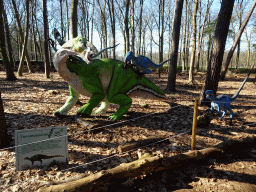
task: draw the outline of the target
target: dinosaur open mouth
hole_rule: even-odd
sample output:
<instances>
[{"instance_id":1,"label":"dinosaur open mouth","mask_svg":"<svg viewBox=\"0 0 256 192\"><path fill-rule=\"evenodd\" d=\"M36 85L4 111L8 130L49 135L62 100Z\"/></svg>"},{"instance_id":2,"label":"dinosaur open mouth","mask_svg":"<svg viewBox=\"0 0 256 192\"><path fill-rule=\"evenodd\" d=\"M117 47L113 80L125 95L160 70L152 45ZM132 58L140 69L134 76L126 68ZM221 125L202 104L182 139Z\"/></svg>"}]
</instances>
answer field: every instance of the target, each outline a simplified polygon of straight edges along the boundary
<instances>
[{"instance_id":1,"label":"dinosaur open mouth","mask_svg":"<svg viewBox=\"0 0 256 192\"><path fill-rule=\"evenodd\" d=\"M127 64L131 64L131 62L129 61L125 61L126 66Z\"/></svg>"},{"instance_id":2,"label":"dinosaur open mouth","mask_svg":"<svg viewBox=\"0 0 256 192\"><path fill-rule=\"evenodd\" d=\"M93 61L93 54L89 54L88 56L88 60L91 61Z\"/></svg>"}]
</instances>

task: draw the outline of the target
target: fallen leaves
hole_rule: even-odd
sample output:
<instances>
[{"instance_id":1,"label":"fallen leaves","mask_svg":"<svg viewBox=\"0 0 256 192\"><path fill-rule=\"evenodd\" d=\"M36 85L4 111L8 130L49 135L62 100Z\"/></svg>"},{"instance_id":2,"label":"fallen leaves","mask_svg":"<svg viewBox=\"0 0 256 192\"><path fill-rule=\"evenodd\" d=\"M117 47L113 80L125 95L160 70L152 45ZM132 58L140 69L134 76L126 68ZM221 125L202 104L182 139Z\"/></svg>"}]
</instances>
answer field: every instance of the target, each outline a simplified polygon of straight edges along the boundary
<instances>
[{"instance_id":1,"label":"fallen leaves","mask_svg":"<svg viewBox=\"0 0 256 192\"><path fill-rule=\"evenodd\" d=\"M52 80L45 79L43 73L27 74L26 73L15 82L0 81L8 91L2 92L2 96L9 134L14 137L14 130L53 126L67 126L69 137L69 164L54 164L49 167L34 167L18 173L15 170L15 152L7 150L0 152L0 186L7 187L6 190L15 190L34 191L41 186L73 180L101 170L115 167L122 163L130 162L135 160L142 154L149 151L154 155L162 157L175 155L190 150L190 132L192 124L193 112L193 104L191 101L194 97L199 95L199 90L181 86L184 80L178 79L178 92L174 94L167 94L170 101L182 105L169 111L170 105L164 102L139 99L134 99L131 107L128 113L124 117L125 123L121 123L117 126L109 126L97 133L89 132L69 116L61 119L53 116L54 111L64 104L69 95L67 83L56 74ZM255 127L245 126L243 129L235 128L226 131L220 127L225 124L214 118L209 127L198 130L197 143L196 147L199 149L214 145L231 134L233 135L242 134L250 129L255 129ZM167 143L156 143L142 148L139 152L135 150L128 153L119 154L118 149L119 144L145 140L152 137L161 137L170 138ZM253 104L248 103L248 110L239 109L244 120L239 119L235 121L235 125L240 125L248 121L255 122L255 108L252 109ZM101 123L103 125L108 125L107 116L116 111L118 106L112 105L105 116L93 115L88 121ZM75 106L68 114L74 115L80 106ZM164 90L166 78L157 85ZM81 96L79 100L83 103L87 103L89 98ZM246 86L250 95L255 95L255 92L249 88L250 82ZM153 114L139 119L130 121L128 120L152 113ZM28 179L28 181L8 187L6 186ZM0 72L1 81L5 76L4 72ZM205 107L199 107L200 111L206 109ZM179 136L174 136L186 132L186 134ZM149 76L154 80L153 74ZM146 176L138 176L138 178L143 178ZM252 152L256 157L256 153Z\"/></svg>"}]
</instances>

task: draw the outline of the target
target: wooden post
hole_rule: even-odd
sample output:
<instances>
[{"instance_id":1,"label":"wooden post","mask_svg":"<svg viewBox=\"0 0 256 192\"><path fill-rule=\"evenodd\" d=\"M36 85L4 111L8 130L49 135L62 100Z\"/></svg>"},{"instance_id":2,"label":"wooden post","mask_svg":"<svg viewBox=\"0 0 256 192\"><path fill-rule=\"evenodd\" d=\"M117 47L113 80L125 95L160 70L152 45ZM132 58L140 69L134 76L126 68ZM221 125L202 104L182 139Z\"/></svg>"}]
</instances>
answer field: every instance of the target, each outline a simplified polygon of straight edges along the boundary
<instances>
[{"instance_id":1,"label":"wooden post","mask_svg":"<svg viewBox=\"0 0 256 192\"><path fill-rule=\"evenodd\" d=\"M194 111L193 120L192 135L191 146L191 150L195 150L195 139L196 135L197 121L198 104L198 99L195 100Z\"/></svg>"}]
</instances>

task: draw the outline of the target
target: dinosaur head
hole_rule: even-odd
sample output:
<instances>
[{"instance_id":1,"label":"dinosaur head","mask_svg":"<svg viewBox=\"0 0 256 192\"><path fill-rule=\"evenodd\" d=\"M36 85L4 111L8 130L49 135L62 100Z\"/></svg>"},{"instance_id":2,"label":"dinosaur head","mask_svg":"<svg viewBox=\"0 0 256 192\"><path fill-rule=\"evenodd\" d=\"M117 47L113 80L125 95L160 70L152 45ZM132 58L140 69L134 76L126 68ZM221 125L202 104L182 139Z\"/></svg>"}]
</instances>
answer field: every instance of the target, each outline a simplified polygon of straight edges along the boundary
<instances>
[{"instance_id":1,"label":"dinosaur head","mask_svg":"<svg viewBox=\"0 0 256 192\"><path fill-rule=\"evenodd\" d=\"M125 64L131 64L131 61L134 57L134 53L131 51L127 53L126 56L125 60Z\"/></svg>"},{"instance_id":2,"label":"dinosaur head","mask_svg":"<svg viewBox=\"0 0 256 192\"><path fill-rule=\"evenodd\" d=\"M53 32L55 39L60 38L58 37L62 37L61 36L59 32L55 27L53 30Z\"/></svg>"},{"instance_id":3,"label":"dinosaur head","mask_svg":"<svg viewBox=\"0 0 256 192\"><path fill-rule=\"evenodd\" d=\"M213 90L206 90L205 95L206 95L206 99L213 100L215 99L215 96Z\"/></svg>"}]
</instances>

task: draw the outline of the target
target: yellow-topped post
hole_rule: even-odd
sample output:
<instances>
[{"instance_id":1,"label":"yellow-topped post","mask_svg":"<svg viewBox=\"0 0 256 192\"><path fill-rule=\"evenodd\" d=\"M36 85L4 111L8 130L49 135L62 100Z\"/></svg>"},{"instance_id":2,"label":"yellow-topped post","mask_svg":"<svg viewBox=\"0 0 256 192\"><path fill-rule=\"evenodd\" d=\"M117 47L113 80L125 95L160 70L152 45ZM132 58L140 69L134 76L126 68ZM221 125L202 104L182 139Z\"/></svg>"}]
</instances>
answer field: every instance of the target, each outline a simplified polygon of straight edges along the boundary
<instances>
[{"instance_id":1,"label":"yellow-topped post","mask_svg":"<svg viewBox=\"0 0 256 192\"><path fill-rule=\"evenodd\" d=\"M192 135L191 146L191 150L195 150L195 145L196 135L197 121L198 105L198 99L196 99L195 102L194 109L193 120Z\"/></svg>"}]
</instances>

